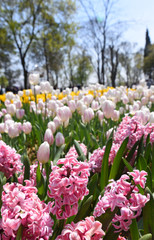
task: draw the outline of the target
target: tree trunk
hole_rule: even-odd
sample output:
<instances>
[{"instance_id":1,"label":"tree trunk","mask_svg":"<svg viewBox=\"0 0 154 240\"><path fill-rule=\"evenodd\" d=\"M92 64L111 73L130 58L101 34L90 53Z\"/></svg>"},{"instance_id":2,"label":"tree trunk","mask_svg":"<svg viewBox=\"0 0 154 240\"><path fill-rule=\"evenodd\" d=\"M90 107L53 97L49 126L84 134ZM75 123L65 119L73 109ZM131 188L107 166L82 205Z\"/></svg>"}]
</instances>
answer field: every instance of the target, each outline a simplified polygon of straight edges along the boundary
<instances>
[{"instance_id":1,"label":"tree trunk","mask_svg":"<svg viewBox=\"0 0 154 240\"><path fill-rule=\"evenodd\" d=\"M22 69L23 67L24 81L24 88L27 89L28 87L28 72L26 68L25 59L23 56L21 59Z\"/></svg>"}]
</instances>

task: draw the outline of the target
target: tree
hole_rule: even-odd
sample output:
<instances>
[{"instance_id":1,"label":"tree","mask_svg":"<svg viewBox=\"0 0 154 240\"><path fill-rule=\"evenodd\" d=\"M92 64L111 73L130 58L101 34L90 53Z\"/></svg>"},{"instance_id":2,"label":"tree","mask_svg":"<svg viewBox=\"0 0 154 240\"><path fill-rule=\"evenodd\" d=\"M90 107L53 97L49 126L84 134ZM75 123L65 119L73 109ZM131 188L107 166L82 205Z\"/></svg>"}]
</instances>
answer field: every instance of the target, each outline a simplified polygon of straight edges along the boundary
<instances>
[{"instance_id":1,"label":"tree","mask_svg":"<svg viewBox=\"0 0 154 240\"><path fill-rule=\"evenodd\" d=\"M98 79L98 82L103 84L107 83L106 71L108 58L107 54L110 54L110 60L112 57L112 72L111 74L112 80L116 74L115 68L117 64L113 60L113 51L115 54L117 50L116 45L118 44L112 41L111 45L109 40L111 33L117 36L113 38L118 40L120 35L123 30L123 23L119 21L115 20L114 14L115 5L116 1L112 0L102 0L102 1L98 3L99 9L98 9L101 13L101 17L99 17L97 13L96 8L94 8L93 3L89 0L86 5L83 0L79 0L85 12L88 17L88 22L85 23L83 29L85 30L86 28L86 40L87 51L93 47L93 55L95 54L96 65L94 64ZM88 4L89 2L89 8L88 6L87 8ZM119 59L116 56L117 60ZM88 45L87 42L89 43Z\"/></svg>"},{"instance_id":2,"label":"tree","mask_svg":"<svg viewBox=\"0 0 154 240\"><path fill-rule=\"evenodd\" d=\"M150 79L154 79L154 44L152 44L149 48L149 52L148 56L144 57L144 73L146 73L149 77Z\"/></svg>"},{"instance_id":3,"label":"tree","mask_svg":"<svg viewBox=\"0 0 154 240\"><path fill-rule=\"evenodd\" d=\"M36 60L33 60L44 68L46 72L46 76L47 80L52 82L52 85L56 88L59 84L59 78L62 74L63 66L64 59L66 59L65 55L68 53L68 49L75 44L74 37L77 31L77 27L72 18L76 10L76 7L73 0L55 1L56 5L55 12L56 10L56 21L53 16L51 16L50 12L43 12L41 21L42 29L40 33L34 40L31 46L30 53L31 57Z\"/></svg>"},{"instance_id":4,"label":"tree","mask_svg":"<svg viewBox=\"0 0 154 240\"><path fill-rule=\"evenodd\" d=\"M46 7L43 0L12 0L14 1L6 0L1 0L0 3L1 7L1 11L0 15L1 25L5 26L5 27L9 33L12 37L13 42L20 59L23 71L24 79L24 87L27 88L28 86L28 65L27 58L28 52L35 36L40 30L38 23L39 17L43 7L46 8Z\"/></svg>"},{"instance_id":5,"label":"tree","mask_svg":"<svg viewBox=\"0 0 154 240\"><path fill-rule=\"evenodd\" d=\"M78 55L76 64L77 66L76 72L75 75L75 84L78 85L82 86L85 82L86 83L89 77L93 70L92 64L91 63L90 56L87 55L84 50L83 50L81 55Z\"/></svg>"},{"instance_id":6,"label":"tree","mask_svg":"<svg viewBox=\"0 0 154 240\"><path fill-rule=\"evenodd\" d=\"M145 41L146 39L145 44L144 53L144 57L147 57L149 55L150 51L151 42L148 29L146 29L146 34Z\"/></svg>"}]
</instances>

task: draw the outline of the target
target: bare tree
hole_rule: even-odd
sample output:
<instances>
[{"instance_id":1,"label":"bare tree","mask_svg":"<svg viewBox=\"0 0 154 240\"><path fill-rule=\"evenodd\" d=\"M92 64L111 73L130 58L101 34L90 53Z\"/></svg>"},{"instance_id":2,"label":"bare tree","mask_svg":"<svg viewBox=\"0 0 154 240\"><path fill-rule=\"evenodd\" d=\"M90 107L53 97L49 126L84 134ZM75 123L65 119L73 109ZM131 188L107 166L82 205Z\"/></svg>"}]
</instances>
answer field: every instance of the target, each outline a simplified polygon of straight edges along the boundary
<instances>
[{"instance_id":1,"label":"bare tree","mask_svg":"<svg viewBox=\"0 0 154 240\"><path fill-rule=\"evenodd\" d=\"M95 71L97 72L98 82L104 84L106 83L106 67L108 59L107 54L111 53L110 54L111 63L112 67L111 72L111 79L114 79L116 75L117 69L116 71L118 60L118 51L115 46L118 42L114 43L113 40L117 41L117 38L119 41L119 37L124 30L123 28L124 26L124 22L117 21L117 19L115 22L115 13L114 11L115 7L115 3L117 3L117 1L113 0L103 0L98 4L99 8L99 10L94 7L94 5L91 0L87 0L86 2L82 0L79 0L88 18L88 22L87 22L84 27L84 31L86 28L86 37L88 37L88 43L90 42L90 44L85 44L90 48L93 47L95 54L96 58L96 62ZM109 39L110 37L112 31L112 34L117 35L112 39L112 43L111 45ZM100 12L99 13L101 17L99 17L97 12ZM116 58L113 58L115 54ZM114 62L114 59L116 59L116 62ZM110 49L110 52L107 50ZM89 41L90 38L91 41Z\"/></svg>"}]
</instances>

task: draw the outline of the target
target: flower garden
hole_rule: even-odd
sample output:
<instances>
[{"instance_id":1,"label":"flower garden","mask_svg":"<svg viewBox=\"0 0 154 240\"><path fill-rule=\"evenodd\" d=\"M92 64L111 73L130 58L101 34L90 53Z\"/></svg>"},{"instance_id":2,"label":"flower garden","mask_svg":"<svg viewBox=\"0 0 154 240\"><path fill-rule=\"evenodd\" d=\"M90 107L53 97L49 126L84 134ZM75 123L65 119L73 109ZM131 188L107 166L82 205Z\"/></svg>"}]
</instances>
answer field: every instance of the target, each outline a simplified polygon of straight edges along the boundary
<instances>
[{"instance_id":1,"label":"flower garden","mask_svg":"<svg viewBox=\"0 0 154 240\"><path fill-rule=\"evenodd\" d=\"M154 86L148 88L143 80L135 89L128 89L124 86L112 88L97 84L84 87L80 90L76 87L72 89L67 88L61 92L53 89L48 82L42 82L38 86L37 77L34 73L31 78L32 89L20 91L16 94L9 92L0 96L1 103L0 108L0 190L1 197L0 239L9 240L15 239L20 240L49 240L124 240L153 239L154 233L154 102Z\"/></svg>"}]
</instances>

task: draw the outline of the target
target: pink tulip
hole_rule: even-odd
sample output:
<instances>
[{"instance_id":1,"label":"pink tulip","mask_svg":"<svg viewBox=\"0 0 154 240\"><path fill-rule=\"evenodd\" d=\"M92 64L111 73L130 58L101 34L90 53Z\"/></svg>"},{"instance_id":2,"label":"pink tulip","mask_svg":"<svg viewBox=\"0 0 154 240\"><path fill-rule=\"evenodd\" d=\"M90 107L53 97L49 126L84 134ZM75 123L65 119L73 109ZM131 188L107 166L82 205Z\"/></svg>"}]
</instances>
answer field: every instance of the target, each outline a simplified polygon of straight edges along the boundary
<instances>
[{"instance_id":1,"label":"pink tulip","mask_svg":"<svg viewBox=\"0 0 154 240\"><path fill-rule=\"evenodd\" d=\"M46 141L42 143L39 148L37 154L37 158L40 163L44 163L43 164L48 162L49 161L50 153L50 147L48 142Z\"/></svg>"},{"instance_id":2,"label":"pink tulip","mask_svg":"<svg viewBox=\"0 0 154 240\"><path fill-rule=\"evenodd\" d=\"M60 132L59 131L56 135L55 139L56 143L56 147L57 146L59 147L65 143L65 140L63 134Z\"/></svg>"},{"instance_id":3,"label":"pink tulip","mask_svg":"<svg viewBox=\"0 0 154 240\"><path fill-rule=\"evenodd\" d=\"M46 129L44 137L44 141L46 141L50 144L48 145L52 145L54 141L53 133L52 133L51 129L47 128L49 129Z\"/></svg>"}]
</instances>

